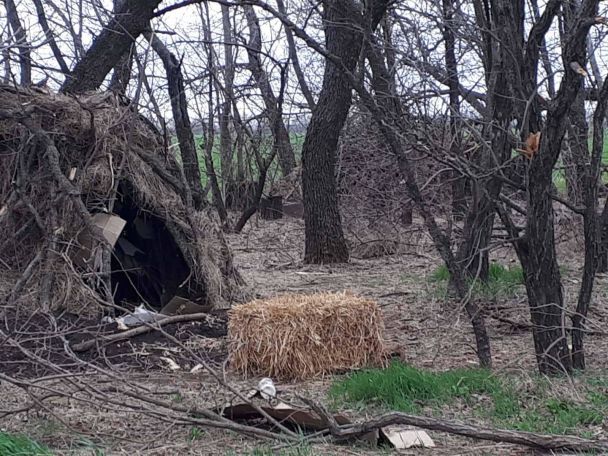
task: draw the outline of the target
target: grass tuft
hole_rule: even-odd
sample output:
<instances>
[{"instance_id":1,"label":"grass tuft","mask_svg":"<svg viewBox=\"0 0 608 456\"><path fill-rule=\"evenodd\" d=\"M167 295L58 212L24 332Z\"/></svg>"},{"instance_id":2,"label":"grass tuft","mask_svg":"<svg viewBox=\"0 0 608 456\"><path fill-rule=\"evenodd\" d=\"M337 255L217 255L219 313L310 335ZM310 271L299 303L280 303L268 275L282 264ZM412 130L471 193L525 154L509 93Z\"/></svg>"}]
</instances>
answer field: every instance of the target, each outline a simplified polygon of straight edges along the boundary
<instances>
[{"instance_id":1,"label":"grass tuft","mask_svg":"<svg viewBox=\"0 0 608 456\"><path fill-rule=\"evenodd\" d=\"M468 285L473 287L473 295L485 297L512 296L524 283L524 277L523 270L520 266L506 267L498 263L491 263L489 267L489 276L487 282L482 282L478 280L470 280ZM450 273L445 265L441 265L431 274L430 279L431 282L439 284L439 291L441 295L447 294L447 284L450 277Z\"/></svg>"},{"instance_id":2,"label":"grass tuft","mask_svg":"<svg viewBox=\"0 0 608 456\"><path fill-rule=\"evenodd\" d=\"M38 443L26 436L22 435L11 434L0 432L0 455L5 456L52 456L52 452L46 447Z\"/></svg>"},{"instance_id":3,"label":"grass tuft","mask_svg":"<svg viewBox=\"0 0 608 456\"><path fill-rule=\"evenodd\" d=\"M592 377L586 378L580 392L584 401L565 400L559 391L552 391L546 379L539 377L533 379L533 383L526 382L515 376L498 376L485 369L459 369L436 373L393 362L388 368L360 371L335 382L330 389L330 395L334 400L359 405L372 405L387 409L409 413L444 412L452 402L460 401L457 415L485 418L496 427L551 434L569 434L588 435L593 427L601 425L608 414L608 397L605 386L607 381Z\"/></svg>"},{"instance_id":4,"label":"grass tuft","mask_svg":"<svg viewBox=\"0 0 608 456\"><path fill-rule=\"evenodd\" d=\"M373 369L358 372L332 386L329 394L335 399L342 398L349 402L375 403L396 410L412 413L420 411L423 406L439 406L450 402L456 398L467 399L473 394L489 393L500 387L496 379L489 370L477 369L461 369L438 373L421 370L394 361L388 368L383 370Z\"/></svg>"}]
</instances>

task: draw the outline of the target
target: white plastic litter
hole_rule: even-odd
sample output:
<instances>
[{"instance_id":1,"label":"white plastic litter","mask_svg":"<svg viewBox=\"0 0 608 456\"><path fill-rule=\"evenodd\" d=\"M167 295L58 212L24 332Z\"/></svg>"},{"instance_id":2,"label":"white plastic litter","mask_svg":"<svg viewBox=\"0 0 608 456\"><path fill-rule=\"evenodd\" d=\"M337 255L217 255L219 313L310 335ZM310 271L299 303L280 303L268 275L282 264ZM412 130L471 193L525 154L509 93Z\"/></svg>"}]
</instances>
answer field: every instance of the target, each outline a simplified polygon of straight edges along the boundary
<instances>
[{"instance_id":1,"label":"white plastic litter","mask_svg":"<svg viewBox=\"0 0 608 456\"><path fill-rule=\"evenodd\" d=\"M160 357L161 360L165 361L168 365L169 369L174 371L180 369L180 366L172 359L168 357Z\"/></svg>"},{"instance_id":2,"label":"white plastic litter","mask_svg":"<svg viewBox=\"0 0 608 456\"><path fill-rule=\"evenodd\" d=\"M271 399L276 397L276 389L272 379L268 378L264 378L260 380L258 386L258 390L263 398L267 400Z\"/></svg>"},{"instance_id":3,"label":"white plastic litter","mask_svg":"<svg viewBox=\"0 0 608 456\"><path fill-rule=\"evenodd\" d=\"M203 368L203 365L199 363L200 364L196 364L190 371L191 374L193 374L199 371Z\"/></svg>"},{"instance_id":4,"label":"white plastic litter","mask_svg":"<svg viewBox=\"0 0 608 456\"><path fill-rule=\"evenodd\" d=\"M134 313L119 317L114 320L117 324L119 328L124 330L131 326L139 326L145 323L151 323L162 319L167 317L166 315L162 315L155 312L152 312L144 308L143 304L134 309Z\"/></svg>"}]
</instances>

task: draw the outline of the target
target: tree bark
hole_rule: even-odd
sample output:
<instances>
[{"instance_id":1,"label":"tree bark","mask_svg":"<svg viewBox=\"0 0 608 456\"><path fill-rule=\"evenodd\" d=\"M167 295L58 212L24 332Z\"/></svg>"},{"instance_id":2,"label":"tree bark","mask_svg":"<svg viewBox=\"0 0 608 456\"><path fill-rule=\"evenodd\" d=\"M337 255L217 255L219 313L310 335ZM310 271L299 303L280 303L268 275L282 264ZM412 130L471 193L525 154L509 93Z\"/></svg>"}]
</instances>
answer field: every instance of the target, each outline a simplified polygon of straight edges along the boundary
<instances>
[{"instance_id":1,"label":"tree bark","mask_svg":"<svg viewBox=\"0 0 608 456\"><path fill-rule=\"evenodd\" d=\"M348 261L349 255L343 232L339 209L336 178L337 148L340 132L344 125L351 105L352 90L347 76L335 63L326 60L323 85L309 124L302 151L302 183L305 225L305 252L304 261L308 263L338 263ZM349 0L325 0L323 14L326 47L329 52L339 58L347 70L352 72L356 68L362 46L362 36L361 29L364 25L364 17ZM371 26L375 28L386 10L386 1L377 0L372 7Z\"/></svg>"},{"instance_id":2,"label":"tree bark","mask_svg":"<svg viewBox=\"0 0 608 456\"><path fill-rule=\"evenodd\" d=\"M562 55L565 66L565 72L554 102L548 112L539 150L530 164L529 173L528 202L525 240L516 246L524 272L533 328L533 335L538 365L542 374L556 374L567 373L572 370L572 361L565 328L565 313L561 279L555 246L553 209L551 195L553 170L558 158L571 109L583 84L583 78L570 64L575 62L583 66L586 62L586 39L590 28L596 21L599 0L585 0L577 10L576 20L567 35Z\"/></svg>"},{"instance_id":3,"label":"tree bark","mask_svg":"<svg viewBox=\"0 0 608 456\"><path fill-rule=\"evenodd\" d=\"M114 67L109 86L110 90L116 93L125 96L131 77L133 61L133 54L135 51L135 45L132 44L127 53L121 56L116 66Z\"/></svg>"},{"instance_id":4,"label":"tree bark","mask_svg":"<svg viewBox=\"0 0 608 456\"><path fill-rule=\"evenodd\" d=\"M64 92L78 93L98 89L102 84L105 78L116 65L136 38L147 29L157 7L161 0L125 0L109 22L94 40L91 46L66 79L60 90Z\"/></svg>"}]
</instances>

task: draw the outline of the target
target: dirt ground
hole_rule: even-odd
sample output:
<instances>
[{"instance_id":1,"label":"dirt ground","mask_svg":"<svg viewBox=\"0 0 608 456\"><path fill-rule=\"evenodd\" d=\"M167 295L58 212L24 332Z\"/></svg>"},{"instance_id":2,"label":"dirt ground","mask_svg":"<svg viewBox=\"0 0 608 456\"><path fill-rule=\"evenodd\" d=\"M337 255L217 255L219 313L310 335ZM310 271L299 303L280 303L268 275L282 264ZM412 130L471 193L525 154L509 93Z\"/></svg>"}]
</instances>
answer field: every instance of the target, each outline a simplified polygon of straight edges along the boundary
<instances>
[{"instance_id":1,"label":"dirt ground","mask_svg":"<svg viewBox=\"0 0 608 456\"><path fill-rule=\"evenodd\" d=\"M112 401L111 384L131 385L186 406L207 406L225 401L226 394L209 375L201 371L189 373L196 361L162 337L145 335L124 343L101 355L86 355L88 363L79 375L86 377L88 388L107 393L110 400L105 406L57 397L30 407L27 391L33 384L47 388L50 395L65 382L62 378L48 376L36 383L45 371L27 371L26 356L2 347L0 354L1 373L29 378L20 389L0 380L0 429L28 434L58 450L56 454L89 455L223 455L250 454L264 446L264 442L228 431L200 428L181 422L177 417L155 415L155 409L127 410ZM477 365L474 342L465 314L443 301L428 278L440 263L424 231L416 227L405 230L383 229L348 234L355 255L349 264L336 266L302 265L303 221L288 219L269 222L256 220L240 235L229 235L236 262L250 288L259 297L268 297L287 292L351 291L376 300L384 312L387 343L394 354L411 365L436 370ZM482 303L496 318L488 318L495 369L534 373L535 363L531 333L525 326L528 321L524 289L510 299ZM167 329L168 333L203 357L221 372L226 353L225 334L225 316L216 315L212 324L175 325ZM534 454L520 447L466 439L429 431L437 446L433 449L405 451L399 454L465 455ZM579 282L581 249L576 239L560 244L567 302L574 307ZM608 336L592 335L586 341L589 370L608 368ZM601 330L608 319L607 278L601 275L596 286L596 302L591 316L594 329ZM331 378L302 383L277 385L286 393L298 393L324 401ZM312 455L361 455L392 454L387 450L346 446L312 445ZM392 255L364 259L372 250L366 248L384 239L398 244L398 252ZM242 379L226 374L229 381L238 391L246 392L256 385L259 379ZM514 261L512 251L503 247L493 252L493 259L507 265ZM65 337L49 338L49 346L88 337L80 331ZM362 419L376 411L342 410L354 419ZM166 358L173 359L181 369L172 371ZM4 410L28 409L5 415ZM73 391L74 398L85 392Z\"/></svg>"}]
</instances>

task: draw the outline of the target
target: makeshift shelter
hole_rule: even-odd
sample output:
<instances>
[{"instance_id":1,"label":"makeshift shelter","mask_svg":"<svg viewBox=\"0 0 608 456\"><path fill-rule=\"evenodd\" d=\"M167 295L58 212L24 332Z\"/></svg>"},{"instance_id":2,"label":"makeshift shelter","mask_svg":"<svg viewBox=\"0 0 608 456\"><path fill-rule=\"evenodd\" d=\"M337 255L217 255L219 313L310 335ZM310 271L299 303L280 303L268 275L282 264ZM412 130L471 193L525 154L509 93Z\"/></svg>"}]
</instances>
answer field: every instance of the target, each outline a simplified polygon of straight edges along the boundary
<instances>
[{"instance_id":1,"label":"makeshift shelter","mask_svg":"<svg viewBox=\"0 0 608 456\"><path fill-rule=\"evenodd\" d=\"M0 85L0 295L16 306L35 305L46 309L95 314L113 298L116 303L131 307L143 302L158 310L178 295L207 309L225 307L240 297L242 279L232 263L232 256L211 212L196 212L192 206L190 193L177 160L167 146L167 141L150 122L110 93L92 93L77 97Z\"/></svg>"}]
</instances>

